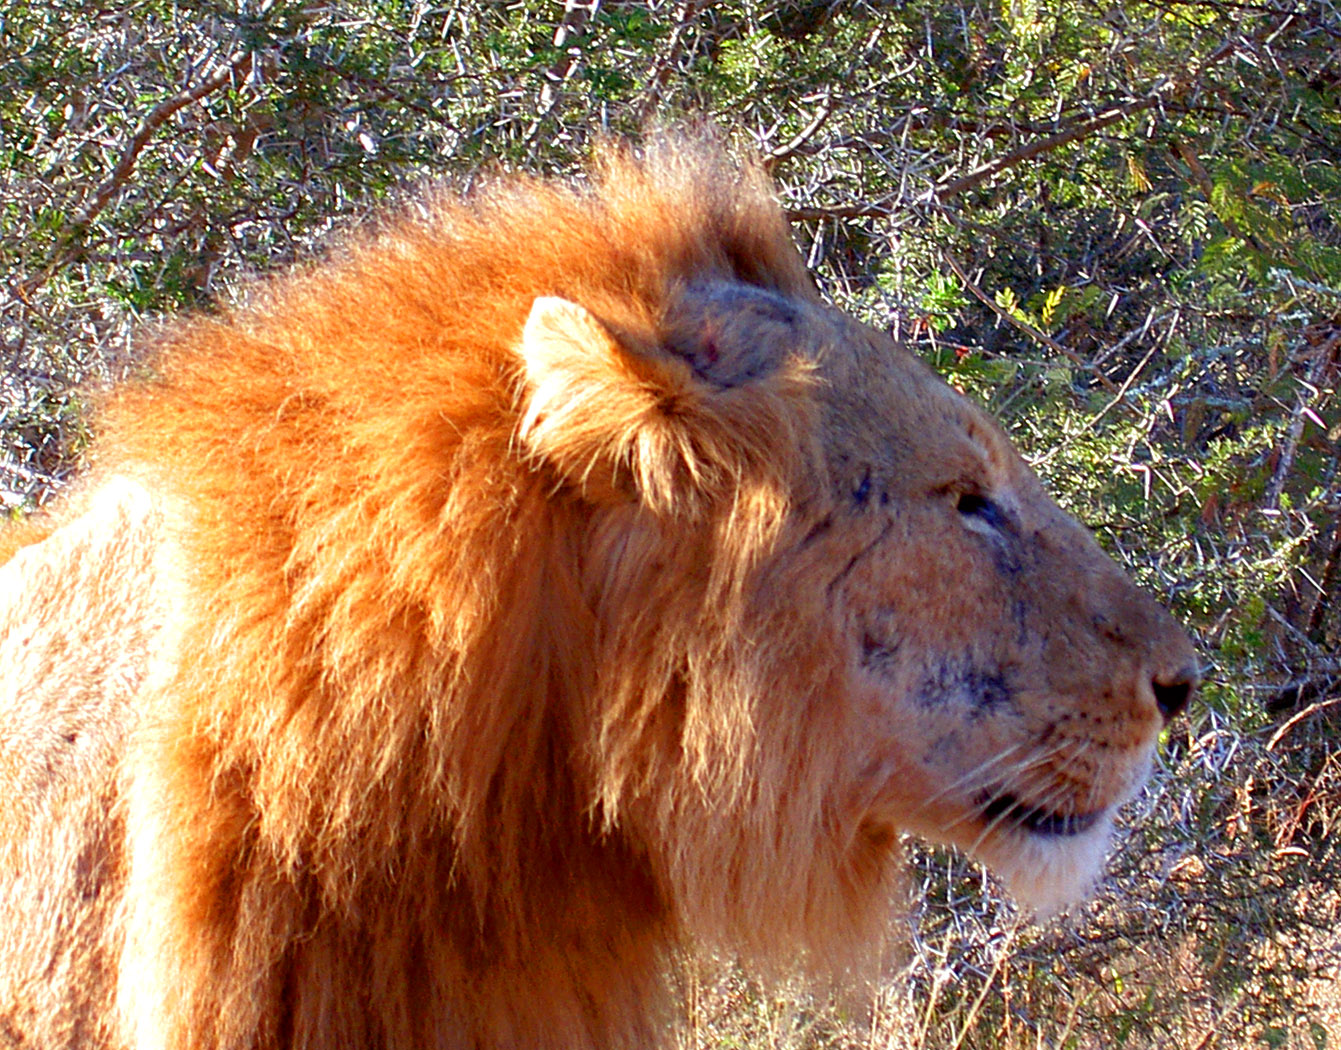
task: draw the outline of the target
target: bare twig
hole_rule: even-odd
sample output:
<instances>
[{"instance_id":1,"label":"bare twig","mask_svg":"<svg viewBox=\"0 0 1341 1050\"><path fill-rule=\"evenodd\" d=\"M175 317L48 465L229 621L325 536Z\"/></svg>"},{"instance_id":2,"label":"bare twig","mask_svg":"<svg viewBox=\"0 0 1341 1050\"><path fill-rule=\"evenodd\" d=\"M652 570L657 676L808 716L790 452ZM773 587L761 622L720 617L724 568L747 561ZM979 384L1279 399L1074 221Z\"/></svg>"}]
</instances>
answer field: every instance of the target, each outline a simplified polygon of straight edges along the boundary
<instances>
[{"instance_id":1,"label":"bare twig","mask_svg":"<svg viewBox=\"0 0 1341 1050\"><path fill-rule=\"evenodd\" d=\"M1341 696L1333 699L1313 703L1295 714L1276 730L1266 745L1266 751L1272 751L1295 725L1321 710L1341 705Z\"/></svg>"},{"instance_id":2,"label":"bare twig","mask_svg":"<svg viewBox=\"0 0 1341 1050\"><path fill-rule=\"evenodd\" d=\"M527 144L533 142L547 119L559 105L563 88L576 71L583 55L575 41L584 31L589 21L599 11L601 0L565 0L563 15L551 39L554 47L562 50L561 56L545 73L545 81L538 98L538 112L525 137Z\"/></svg>"},{"instance_id":3,"label":"bare twig","mask_svg":"<svg viewBox=\"0 0 1341 1050\"><path fill-rule=\"evenodd\" d=\"M678 7L675 24L665 50L658 53L653 67L649 73L643 97L637 108L637 116L640 124L646 123L653 115L660 101L661 94L682 53L686 33L706 4L707 0L684 0Z\"/></svg>"},{"instance_id":4,"label":"bare twig","mask_svg":"<svg viewBox=\"0 0 1341 1050\"><path fill-rule=\"evenodd\" d=\"M1128 374L1106 405L1096 414L1088 419L1083 426L1068 434L1039 458L1030 461L1035 469L1051 460L1083 434L1095 428L1101 419L1111 410L1123 403L1127 392L1157 351L1159 345L1157 341L1144 356L1134 369ZM1136 334L1137 330L1124 337L1124 342Z\"/></svg>"},{"instance_id":5,"label":"bare twig","mask_svg":"<svg viewBox=\"0 0 1341 1050\"><path fill-rule=\"evenodd\" d=\"M1004 171L1044 153L1052 151L1144 110L1154 107L1167 95L1174 93L1176 82L1170 82L1147 97L1130 101L1107 109L1095 116L1004 155L958 178L931 189L930 198L942 202L964 191L975 187Z\"/></svg>"},{"instance_id":6,"label":"bare twig","mask_svg":"<svg viewBox=\"0 0 1341 1050\"><path fill-rule=\"evenodd\" d=\"M1165 82L1146 96L1111 106L1095 115L1004 155L956 179L933 188L928 195L930 199L941 202L981 184L999 173L1040 155L1055 150L1138 113L1162 105L1165 101L1186 93L1204 73L1239 49L1240 40L1225 41L1192 72ZM1292 21L1294 15L1287 15L1284 23L1272 31L1278 32ZM1270 35L1264 32L1255 41Z\"/></svg>"},{"instance_id":7,"label":"bare twig","mask_svg":"<svg viewBox=\"0 0 1341 1050\"><path fill-rule=\"evenodd\" d=\"M1110 105L1093 116L1080 120L997 158L959 177L933 187L920 198L924 202L942 203L1024 162L1084 138L1133 115L1160 106L1188 92L1202 74L1234 53L1241 45L1241 40L1235 39L1223 43L1202 62L1194 72L1165 82L1145 96ZM792 221L831 218L844 219L890 215L897 203L896 195L888 195L874 201L829 207L792 208L786 213ZM1292 16L1288 16L1276 32L1290 23ZM776 164L777 160L770 157L765 164Z\"/></svg>"},{"instance_id":8,"label":"bare twig","mask_svg":"<svg viewBox=\"0 0 1341 1050\"><path fill-rule=\"evenodd\" d=\"M787 208L785 214L789 221L821 220L826 219L850 219L870 217L885 217L894 213L894 196L887 196L867 204L859 203L830 206L812 206Z\"/></svg>"},{"instance_id":9,"label":"bare twig","mask_svg":"<svg viewBox=\"0 0 1341 1050\"><path fill-rule=\"evenodd\" d=\"M1341 330L1337 330L1317 351L1298 396L1292 420L1274 470L1266 489L1263 507L1273 510L1278 509L1286 478L1292 468L1295 457L1318 385L1323 373L1330 361L1332 352L1341 342Z\"/></svg>"},{"instance_id":10,"label":"bare twig","mask_svg":"<svg viewBox=\"0 0 1341 1050\"><path fill-rule=\"evenodd\" d=\"M808 141L814 137L827 121L833 111L832 95L830 90L825 90L820 99L815 114L805 127L787 143L775 149L763 158L763 167L770 173L783 161L796 154Z\"/></svg>"}]
</instances>

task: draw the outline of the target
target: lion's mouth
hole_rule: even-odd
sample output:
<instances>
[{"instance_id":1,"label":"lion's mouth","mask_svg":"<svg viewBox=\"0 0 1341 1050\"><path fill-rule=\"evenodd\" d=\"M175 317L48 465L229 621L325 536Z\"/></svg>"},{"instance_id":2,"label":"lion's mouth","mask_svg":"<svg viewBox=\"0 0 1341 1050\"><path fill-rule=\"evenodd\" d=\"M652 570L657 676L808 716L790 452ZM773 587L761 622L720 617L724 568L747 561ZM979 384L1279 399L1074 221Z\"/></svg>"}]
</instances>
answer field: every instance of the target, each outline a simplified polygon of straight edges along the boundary
<instances>
[{"instance_id":1,"label":"lion's mouth","mask_svg":"<svg viewBox=\"0 0 1341 1050\"><path fill-rule=\"evenodd\" d=\"M982 806L981 813L989 825L1021 828L1037 835L1059 837L1079 835L1093 828L1103 815L1103 809L1087 813L1075 814L1065 814L1037 806L1032 806L1010 793L992 795Z\"/></svg>"}]
</instances>

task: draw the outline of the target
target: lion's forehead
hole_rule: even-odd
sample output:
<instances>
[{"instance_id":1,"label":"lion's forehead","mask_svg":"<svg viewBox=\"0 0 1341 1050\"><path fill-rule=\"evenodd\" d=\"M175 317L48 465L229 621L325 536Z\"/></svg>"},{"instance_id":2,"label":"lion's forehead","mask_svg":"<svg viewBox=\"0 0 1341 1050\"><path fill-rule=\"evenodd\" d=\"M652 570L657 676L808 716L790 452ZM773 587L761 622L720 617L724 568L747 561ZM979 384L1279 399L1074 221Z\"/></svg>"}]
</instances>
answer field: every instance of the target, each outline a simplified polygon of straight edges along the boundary
<instances>
[{"instance_id":1,"label":"lion's forehead","mask_svg":"<svg viewBox=\"0 0 1341 1050\"><path fill-rule=\"evenodd\" d=\"M698 377L720 387L733 387L767 376L782 367L790 358L816 362L840 337L837 315L808 302L767 289L732 280L697 279L680 285L670 296L663 321L662 348L688 363Z\"/></svg>"},{"instance_id":2,"label":"lion's forehead","mask_svg":"<svg viewBox=\"0 0 1341 1050\"><path fill-rule=\"evenodd\" d=\"M890 485L907 490L962 485L1006 489L1032 489L1033 475L997 423L986 412L935 374L928 366L888 336L842 315L829 315L826 331L811 338L819 350L820 391L825 405L824 421L832 463L841 475L846 470L871 470L886 475Z\"/></svg>"},{"instance_id":3,"label":"lion's forehead","mask_svg":"<svg viewBox=\"0 0 1341 1050\"><path fill-rule=\"evenodd\" d=\"M816 417L831 482L840 489L868 478L891 495L957 487L990 491L1014 503L1047 502L1031 473L995 420L888 335L832 307L735 281L698 278L681 283L669 296L661 330L661 349L686 362L698 377L719 388L744 386L780 370L788 360L803 360L817 378L814 389L823 409Z\"/></svg>"}]
</instances>

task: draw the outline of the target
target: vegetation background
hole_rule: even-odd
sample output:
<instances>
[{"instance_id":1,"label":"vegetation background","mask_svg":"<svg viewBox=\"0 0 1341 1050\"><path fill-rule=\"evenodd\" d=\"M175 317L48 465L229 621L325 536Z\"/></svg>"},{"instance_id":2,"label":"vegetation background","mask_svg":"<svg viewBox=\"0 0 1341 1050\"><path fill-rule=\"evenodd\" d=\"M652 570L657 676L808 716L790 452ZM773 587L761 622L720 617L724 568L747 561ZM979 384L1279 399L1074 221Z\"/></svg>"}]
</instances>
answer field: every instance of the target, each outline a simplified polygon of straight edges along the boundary
<instances>
[{"instance_id":1,"label":"vegetation background","mask_svg":"<svg viewBox=\"0 0 1341 1050\"><path fill-rule=\"evenodd\" d=\"M1157 784L1134 808L1134 830L1095 903L1043 929L1022 922L976 869L951 854L914 848L914 911L879 1012L870 1019L794 992L748 984L726 966L686 977L689 1047L1014 1047L1341 1047L1341 861L1336 844L1341 805L1341 174L1341 9L1333 2L1034 0L659 0L204 2L197 0L15 0L0 10L0 505L14 515L44 503L80 463L87 392L134 371L147 322L239 294L258 271L320 255L328 231L443 175L461 184L498 167L572 171L599 133L636 134L650 122L705 115L765 158L794 221L795 236L828 297L896 334L1000 416L1052 489L1129 569L1198 632L1211 673L1198 708L1169 732Z\"/></svg>"}]
</instances>

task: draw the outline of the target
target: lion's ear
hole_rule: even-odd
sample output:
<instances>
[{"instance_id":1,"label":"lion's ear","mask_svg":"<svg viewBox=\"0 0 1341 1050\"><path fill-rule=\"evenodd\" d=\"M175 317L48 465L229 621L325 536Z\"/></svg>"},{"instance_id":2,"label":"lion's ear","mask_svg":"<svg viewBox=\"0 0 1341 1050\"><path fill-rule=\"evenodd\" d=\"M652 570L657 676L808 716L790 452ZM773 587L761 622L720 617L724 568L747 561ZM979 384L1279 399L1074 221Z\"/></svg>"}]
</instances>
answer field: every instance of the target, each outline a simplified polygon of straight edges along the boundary
<instances>
[{"instance_id":1,"label":"lion's ear","mask_svg":"<svg viewBox=\"0 0 1341 1050\"><path fill-rule=\"evenodd\" d=\"M527 390L519 436L526 449L593 500L637 499L659 513L695 513L712 504L730 504L740 498L742 485L771 485L791 469L790 458L802 441L796 427L810 412L810 365L780 349L794 343L773 306L739 302L739 294L716 293L705 298L693 293L665 323L659 348L638 350L622 345L616 335L583 307L562 299L545 297L535 300L520 342Z\"/></svg>"},{"instance_id":2,"label":"lion's ear","mask_svg":"<svg viewBox=\"0 0 1341 1050\"><path fill-rule=\"evenodd\" d=\"M672 438L664 404L688 378L659 362L648 360L625 349L607 327L582 306L557 297L536 298L523 332L521 347L527 390L520 435L525 446L593 500L638 498L639 490L659 504L673 495L654 483L647 471L665 455L664 443Z\"/></svg>"}]
</instances>

